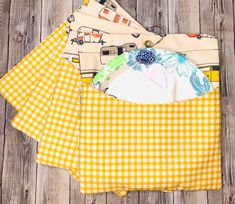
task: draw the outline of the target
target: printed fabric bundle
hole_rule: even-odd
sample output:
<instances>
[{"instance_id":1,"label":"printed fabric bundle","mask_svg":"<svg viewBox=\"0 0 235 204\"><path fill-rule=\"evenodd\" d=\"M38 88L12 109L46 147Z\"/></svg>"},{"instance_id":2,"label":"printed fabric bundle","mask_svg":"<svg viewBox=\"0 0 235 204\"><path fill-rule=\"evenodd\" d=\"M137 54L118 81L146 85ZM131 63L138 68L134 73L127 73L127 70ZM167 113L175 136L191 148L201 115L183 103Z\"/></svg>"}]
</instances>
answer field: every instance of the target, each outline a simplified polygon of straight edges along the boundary
<instances>
[{"instance_id":1,"label":"printed fabric bundle","mask_svg":"<svg viewBox=\"0 0 235 204\"><path fill-rule=\"evenodd\" d=\"M221 122L220 107L219 74L219 52L217 39L207 34L173 34L161 35L148 31L136 21L114 0L90 0L84 2L83 6L77 10L46 39L20 62L0 80L0 93L18 112L12 123L15 128L23 132L39 142L39 148L37 158L38 163L66 169L76 179L81 183L81 192L86 194L106 192L112 191L121 196L125 196L130 190L158 190L162 191L185 190L219 190L221 186L221 164L220 131Z\"/></svg>"}]
</instances>

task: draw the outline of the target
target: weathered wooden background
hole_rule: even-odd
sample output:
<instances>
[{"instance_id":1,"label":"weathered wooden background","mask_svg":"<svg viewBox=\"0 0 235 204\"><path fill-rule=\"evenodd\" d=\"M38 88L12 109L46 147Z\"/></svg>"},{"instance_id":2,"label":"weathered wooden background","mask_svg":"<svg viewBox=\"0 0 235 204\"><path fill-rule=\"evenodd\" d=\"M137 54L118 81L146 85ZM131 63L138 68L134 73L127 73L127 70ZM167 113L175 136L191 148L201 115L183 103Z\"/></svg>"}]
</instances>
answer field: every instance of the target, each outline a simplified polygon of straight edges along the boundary
<instances>
[{"instance_id":1,"label":"weathered wooden background","mask_svg":"<svg viewBox=\"0 0 235 204\"><path fill-rule=\"evenodd\" d=\"M6 103L1 96L0 101L0 202L3 204L35 204L33 203L42 204L46 203L59 204L117 204L121 203L138 204L151 204L155 203L168 204L220 204L235 203L235 82L235 0L229 0L119 0L120 4L146 27L154 25L163 25L169 33L199 32L211 34L217 36L219 40L221 49L222 83L222 102L223 120L222 137L223 159L223 190L215 192L209 191L162 193L160 192L130 192L126 198L120 198L112 193L84 196L79 193L79 183L73 180L66 171L35 164L35 159L37 148L37 144L30 138L17 131L11 126L10 122L16 112ZM72 11L81 5L81 0L0 0L0 76L2 76L31 50L56 28L56 26L63 22Z\"/></svg>"}]
</instances>

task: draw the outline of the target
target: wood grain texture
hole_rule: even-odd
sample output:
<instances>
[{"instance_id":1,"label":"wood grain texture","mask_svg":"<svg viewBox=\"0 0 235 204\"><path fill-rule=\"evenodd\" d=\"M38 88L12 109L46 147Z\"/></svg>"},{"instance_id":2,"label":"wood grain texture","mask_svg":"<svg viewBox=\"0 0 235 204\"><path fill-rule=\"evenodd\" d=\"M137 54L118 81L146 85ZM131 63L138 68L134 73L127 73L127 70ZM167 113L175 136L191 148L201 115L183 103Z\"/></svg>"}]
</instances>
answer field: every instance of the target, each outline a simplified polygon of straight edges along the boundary
<instances>
[{"instance_id":1,"label":"wood grain texture","mask_svg":"<svg viewBox=\"0 0 235 204\"><path fill-rule=\"evenodd\" d=\"M168 21L168 2L165 0L151 0L147 1L137 0L137 19L141 24L147 28L153 26L158 26L162 27L165 31L167 33L169 28ZM147 204L156 203L162 203L173 204L173 193L164 193L156 191L140 191L139 196L139 203ZM153 32L161 32L161 30L158 30L154 31L153 29Z\"/></svg>"},{"instance_id":2,"label":"wood grain texture","mask_svg":"<svg viewBox=\"0 0 235 204\"><path fill-rule=\"evenodd\" d=\"M143 26L147 28L153 26L163 26L165 30L165 32L168 32L168 2L165 0L148 0L150 1L137 0L137 19Z\"/></svg>"},{"instance_id":3,"label":"wood grain texture","mask_svg":"<svg viewBox=\"0 0 235 204\"><path fill-rule=\"evenodd\" d=\"M200 0L200 8L199 6L200 12L200 33L206 33L212 35L216 35L215 28L215 0L211 0L205 1ZM222 191L208 191L207 194L207 200L208 204L218 204L222 203Z\"/></svg>"},{"instance_id":4,"label":"wood grain texture","mask_svg":"<svg viewBox=\"0 0 235 204\"><path fill-rule=\"evenodd\" d=\"M221 55L221 62L223 69L222 76L222 111L223 115L222 132L223 167L223 203L235 203L235 188L234 183L235 173L234 169L235 165L235 150L234 152L235 144L235 122L234 118L235 98L235 93L234 89L235 85L235 73L234 69L235 61L234 44L235 46L234 35L234 0L220 1L217 0L215 5L216 9L216 33L220 39Z\"/></svg>"},{"instance_id":5,"label":"wood grain texture","mask_svg":"<svg viewBox=\"0 0 235 204\"><path fill-rule=\"evenodd\" d=\"M118 197L113 193L107 193L107 204L134 204L139 202L139 192L137 191L131 191L133 192L129 192L127 196L123 198ZM125 0L117 0L118 3L132 16L136 19L137 19L137 0L131 0L133 1Z\"/></svg>"},{"instance_id":6,"label":"wood grain texture","mask_svg":"<svg viewBox=\"0 0 235 204\"><path fill-rule=\"evenodd\" d=\"M70 178L70 204L85 204L86 202L86 196L80 193L80 183L76 180L71 177Z\"/></svg>"},{"instance_id":7,"label":"wood grain texture","mask_svg":"<svg viewBox=\"0 0 235 204\"><path fill-rule=\"evenodd\" d=\"M72 204L85 204L86 202L86 196L80 193L80 183L76 180L74 178L70 177L70 190L69 195L70 199L69 203ZM74 11L80 7L82 5L83 1L84 0L72 0L72 11Z\"/></svg>"},{"instance_id":8,"label":"wood grain texture","mask_svg":"<svg viewBox=\"0 0 235 204\"><path fill-rule=\"evenodd\" d=\"M38 170L37 188L36 201L37 204L47 203L54 204L62 204L69 203L69 174L63 170L54 168L52 168L45 166L41 166Z\"/></svg>"},{"instance_id":9,"label":"wood grain texture","mask_svg":"<svg viewBox=\"0 0 235 204\"><path fill-rule=\"evenodd\" d=\"M192 0L169 0L169 29L170 33L199 33L200 31L200 1L198 0L190 1ZM174 203L177 204L187 203L194 204L207 203L207 191L187 192L177 191L179 192L174 192Z\"/></svg>"},{"instance_id":10,"label":"wood grain texture","mask_svg":"<svg viewBox=\"0 0 235 204\"><path fill-rule=\"evenodd\" d=\"M62 204L69 203L70 197L70 177L69 173L64 170L60 169L52 168L46 166L38 165L37 178L37 186L36 199L36 203L40 204L43 203L58 204ZM63 1L57 0L52 0L50 1L46 0L42 0L42 16L41 20L42 30L42 40L44 39L52 32L62 23L66 20L69 14L72 13L72 0Z\"/></svg>"},{"instance_id":11,"label":"wood grain texture","mask_svg":"<svg viewBox=\"0 0 235 204\"><path fill-rule=\"evenodd\" d=\"M221 64L222 69L221 76L221 89L222 115L223 119L222 128L222 134L223 188L221 191L206 191L165 193L154 191L140 191L130 192L127 197L121 198L112 193L107 193L92 195L83 195L79 192L80 188L79 182L75 180L64 170L39 165L37 166L35 162L36 150L36 143L27 137L13 129L10 123L16 112L1 98L0 105L0 203L5 204L11 203L18 204L33 203L42 204L46 203L53 204L137 204L174 204L230 204L235 203L235 115L235 36L234 32L235 24L235 5L234 0L193 0L117 0L133 17L146 27L157 25L161 25L165 27L167 33L182 33L199 32L214 35L219 39ZM0 49L0 75L1 77L12 67L47 36L77 8L81 5L82 0L69 0L65 1L53 0L0 0L0 44L3 49Z\"/></svg>"},{"instance_id":12,"label":"wood grain texture","mask_svg":"<svg viewBox=\"0 0 235 204\"><path fill-rule=\"evenodd\" d=\"M5 132L4 153L4 162L2 176L2 203L35 203L36 181L36 164L35 160L36 150L36 143L28 137L14 130L10 123L16 112L9 106L7 106L6 115L6 123L4 131ZM8 41L9 57L6 58L8 67L12 67L17 63L32 49L39 43L40 25L38 24L38 20L41 14L33 16L34 10L41 6L39 1L17 1L13 0L8 2L8 8L10 8L10 14L8 19L9 25Z\"/></svg>"},{"instance_id":13,"label":"wood grain texture","mask_svg":"<svg viewBox=\"0 0 235 204\"><path fill-rule=\"evenodd\" d=\"M2 33L0 36L0 45L2 45L3 49L0 49L0 68L1 66L0 73L0 77L1 77L7 72L8 62L8 52L9 47L8 45L9 31L8 26L9 28L9 21L10 5L10 1L7 2L3 0L0 0L0 33ZM5 133L6 117L6 103L5 101L1 96L0 101L0 200L2 200L2 180L4 152Z\"/></svg>"},{"instance_id":14,"label":"wood grain texture","mask_svg":"<svg viewBox=\"0 0 235 204\"><path fill-rule=\"evenodd\" d=\"M175 1L169 0L169 31L172 33L199 33L200 31L200 4L199 0L192 1L186 0L177 0ZM177 204L188 203L192 204L207 203L207 192L203 191L190 192L184 191L185 192L179 191L178 192L174 192L174 203Z\"/></svg>"}]
</instances>

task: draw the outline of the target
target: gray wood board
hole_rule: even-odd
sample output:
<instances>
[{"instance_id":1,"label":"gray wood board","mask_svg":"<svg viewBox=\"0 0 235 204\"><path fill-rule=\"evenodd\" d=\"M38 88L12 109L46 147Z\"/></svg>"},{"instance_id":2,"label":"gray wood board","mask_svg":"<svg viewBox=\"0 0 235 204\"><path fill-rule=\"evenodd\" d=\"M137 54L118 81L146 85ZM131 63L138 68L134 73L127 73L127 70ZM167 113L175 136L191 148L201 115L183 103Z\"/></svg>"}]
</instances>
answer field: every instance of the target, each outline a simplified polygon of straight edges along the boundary
<instances>
[{"instance_id":1,"label":"gray wood board","mask_svg":"<svg viewBox=\"0 0 235 204\"><path fill-rule=\"evenodd\" d=\"M234 0L209 0L205 1L199 0L130 0L117 0L133 17L146 27L157 25L163 26L167 33L186 33L197 32L206 33L214 35L219 39L221 64L222 69L221 74L221 88L222 116L223 118L221 140L222 144L223 188L221 191L205 191L164 193L156 191L142 191L130 192L127 197L121 198L112 193L107 193L83 196L79 191L80 187L79 182L75 181L65 170L57 169L36 164L35 160L37 147L36 143L28 137L17 131L12 127L10 123L16 112L1 96L0 101L0 177L1 181L0 190L0 201L4 204L12 203L17 204L32 203L81 204L116 204L120 203L145 204L161 203L162 204L192 204L201 203L206 204L235 203L235 186L234 182L235 170L235 110L235 38L234 30L235 26L234 14L235 10ZM52 0L0 0L0 44L2 49L0 49L0 75L1 77L37 45L71 14L72 10L78 8L81 4L83 0L70 0L66 1Z\"/></svg>"}]
</instances>

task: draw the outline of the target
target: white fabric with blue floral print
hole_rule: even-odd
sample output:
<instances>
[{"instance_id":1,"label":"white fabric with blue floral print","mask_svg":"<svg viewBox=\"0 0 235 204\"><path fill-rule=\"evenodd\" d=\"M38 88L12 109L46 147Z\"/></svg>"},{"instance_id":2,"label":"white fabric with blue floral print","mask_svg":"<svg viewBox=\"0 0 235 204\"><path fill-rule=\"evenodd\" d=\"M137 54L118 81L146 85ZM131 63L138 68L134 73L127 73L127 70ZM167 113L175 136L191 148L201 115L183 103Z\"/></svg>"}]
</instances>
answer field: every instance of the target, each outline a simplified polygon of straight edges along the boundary
<instances>
[{"instance_id":1,"label":"white fabric with blue floral print","mask_svg":"<svg viewBox=\"0 0 235 204\"><path fill-rule=\"evenodd\" d=\"M161 50L154 48L148 49L141 49L122 54L103 67L93 80L92 86L114 97L127 101L137 103L150 104L171 103L190 99L201 96L213 90L212 86L202 71L199 69L182 54Z\"/></svg>"}]
</instances>

